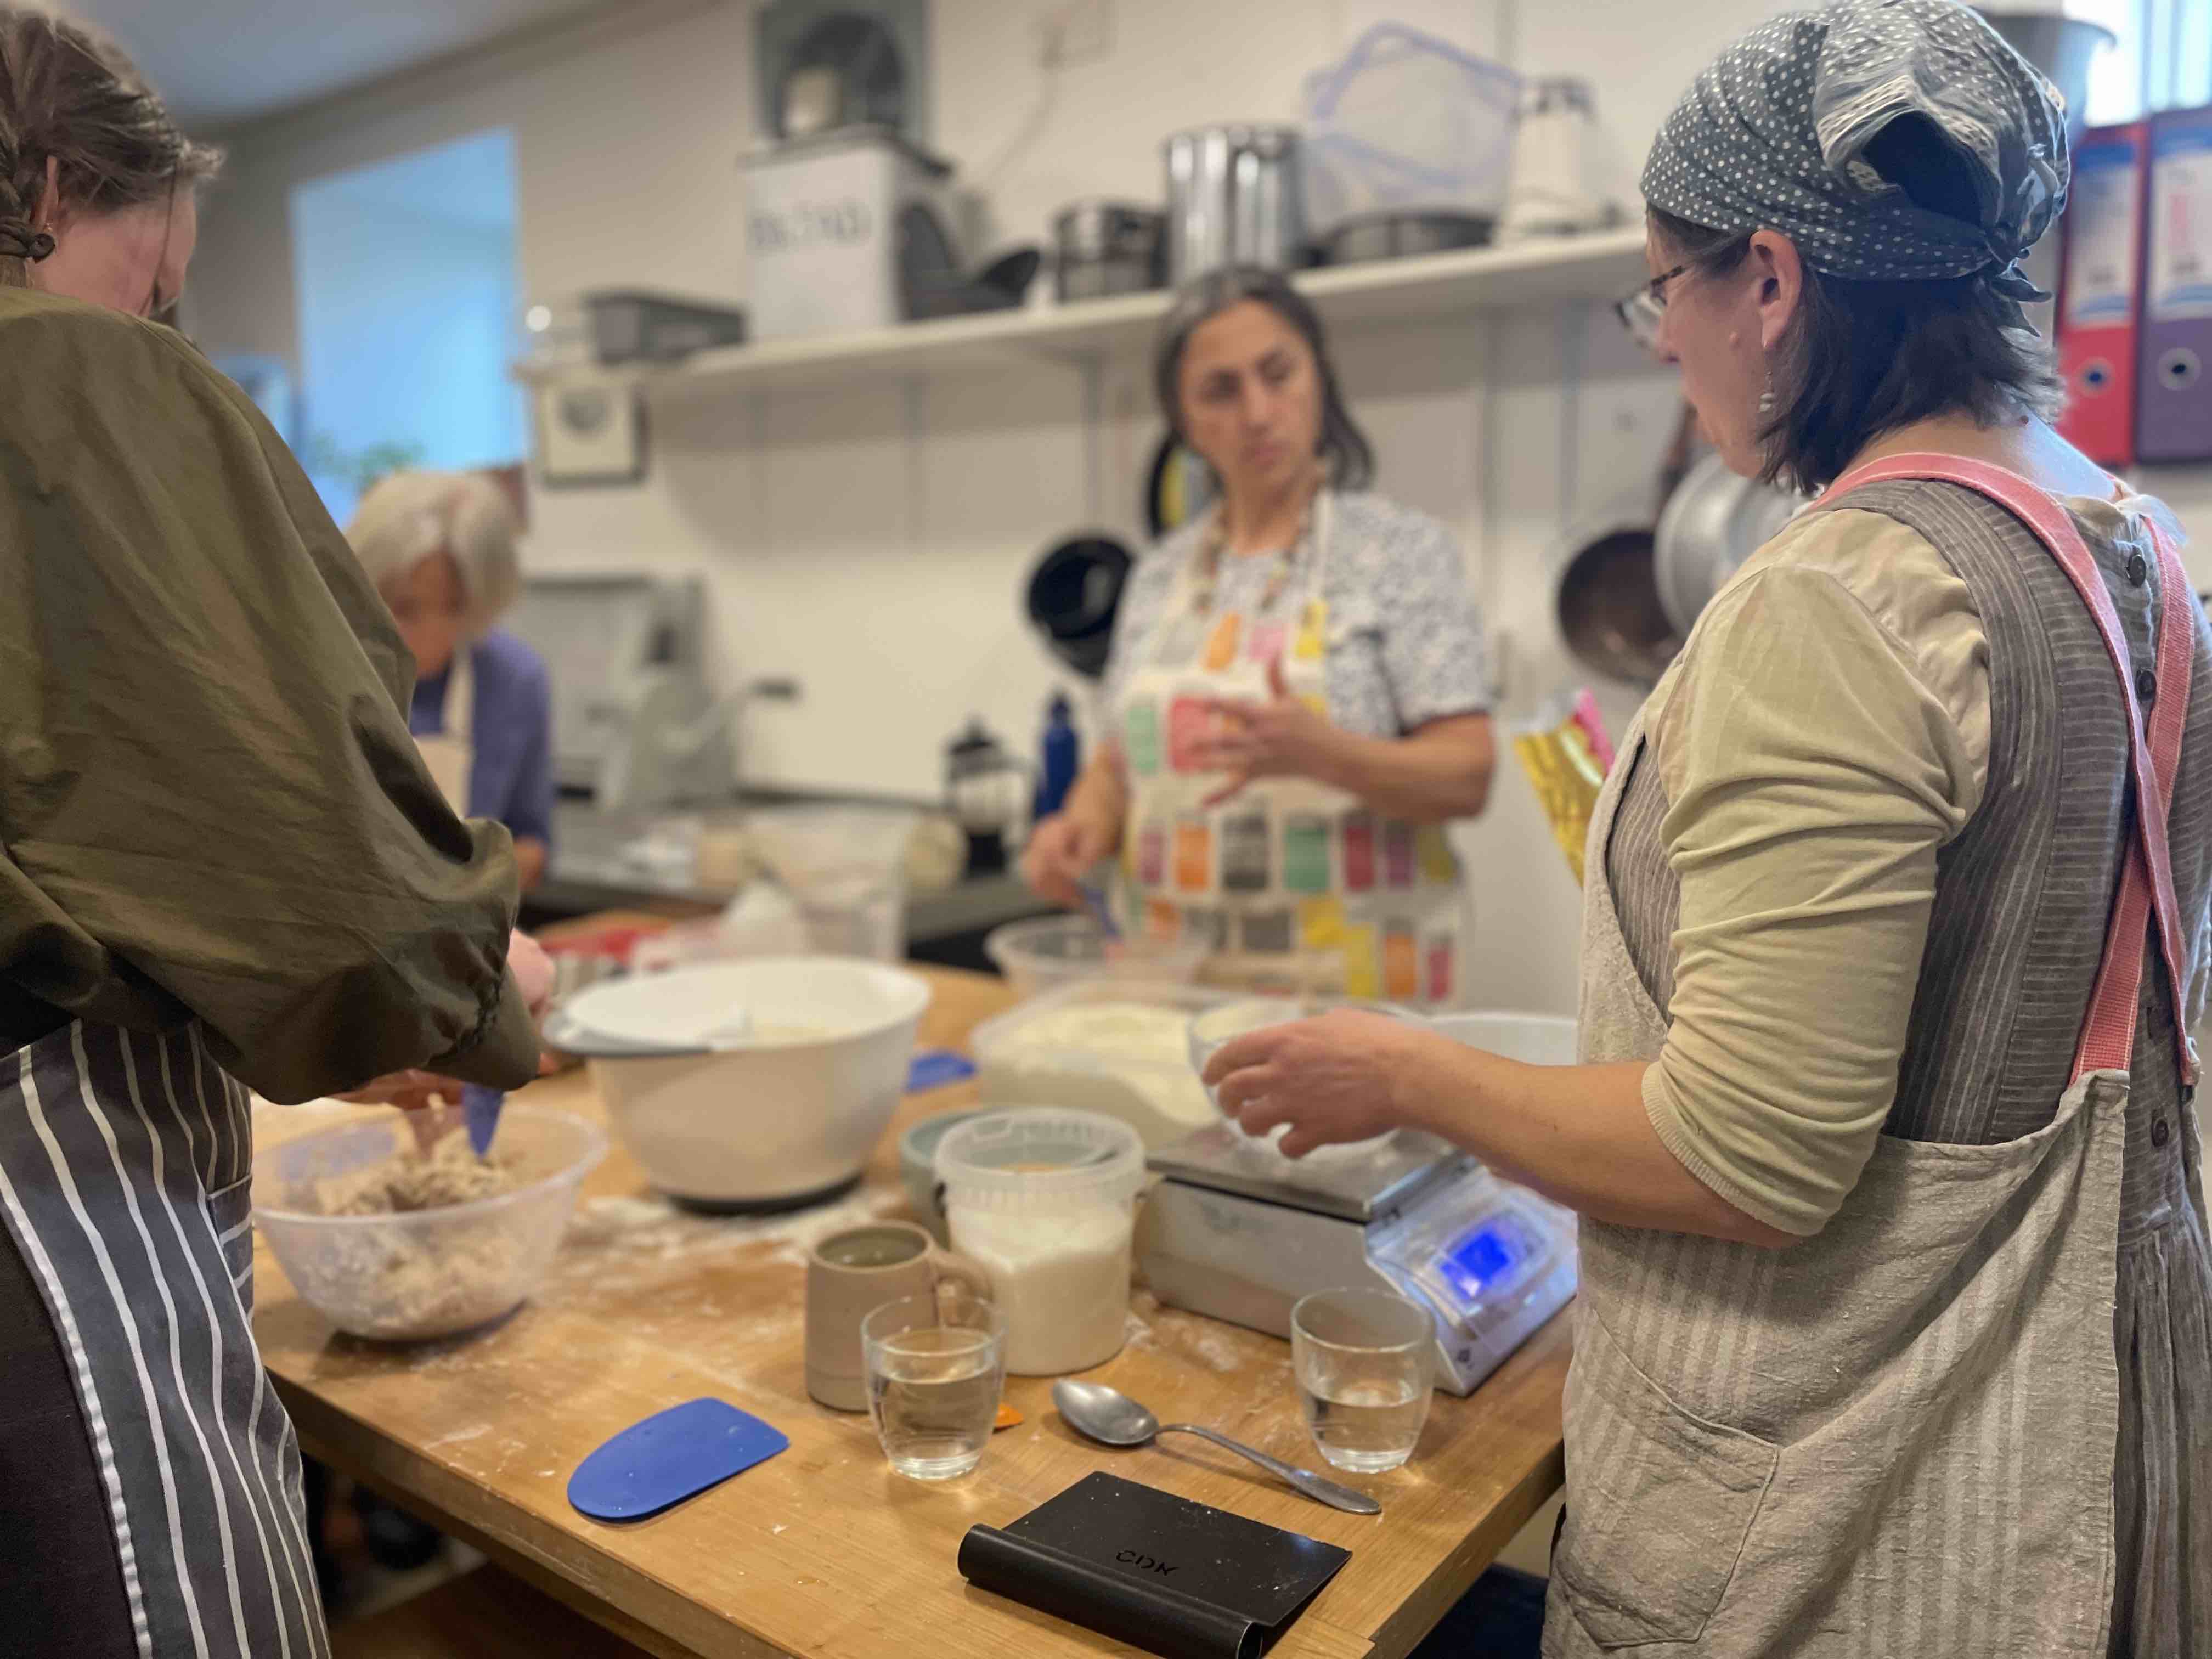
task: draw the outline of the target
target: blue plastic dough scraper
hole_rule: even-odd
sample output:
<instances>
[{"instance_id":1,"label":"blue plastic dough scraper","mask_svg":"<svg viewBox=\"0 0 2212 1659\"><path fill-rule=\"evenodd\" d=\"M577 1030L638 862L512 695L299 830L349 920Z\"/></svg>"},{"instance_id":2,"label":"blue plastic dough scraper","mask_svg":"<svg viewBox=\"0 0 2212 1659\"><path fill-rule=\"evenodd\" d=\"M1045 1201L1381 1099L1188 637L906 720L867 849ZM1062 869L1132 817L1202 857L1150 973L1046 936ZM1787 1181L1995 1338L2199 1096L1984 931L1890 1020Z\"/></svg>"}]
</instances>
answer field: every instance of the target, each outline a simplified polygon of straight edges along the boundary
<instances>
[{"instance_id":1,"label":"blue plastic dough scraper","mask_svg":"<svg viewBox=\"0 0 2212 1659\"><path fill-rule=\"evenodd\" d=\"M466 1129L472 1150L479 1158L487 1153L496 1131L505 1098L504 1091L484 1085L468 1084L462 1088L462 1104Z\"/></svg>"},{"instance_id":2,"label":"blue plastic dough scraper","mask_svg":"<svg viewBox=\"0 0 2212 1659\"><path fill-rule=\"evenodd\" d=\"M571 1504L587 1516L611 1521L636 1520L651 1516L776 1455L789 1446L787 1437L768 1424L719 1400L704 1396L662 1411L621 1431L586 1458L571 1476L567 1492Z\"/></svg>"}]
</instances>

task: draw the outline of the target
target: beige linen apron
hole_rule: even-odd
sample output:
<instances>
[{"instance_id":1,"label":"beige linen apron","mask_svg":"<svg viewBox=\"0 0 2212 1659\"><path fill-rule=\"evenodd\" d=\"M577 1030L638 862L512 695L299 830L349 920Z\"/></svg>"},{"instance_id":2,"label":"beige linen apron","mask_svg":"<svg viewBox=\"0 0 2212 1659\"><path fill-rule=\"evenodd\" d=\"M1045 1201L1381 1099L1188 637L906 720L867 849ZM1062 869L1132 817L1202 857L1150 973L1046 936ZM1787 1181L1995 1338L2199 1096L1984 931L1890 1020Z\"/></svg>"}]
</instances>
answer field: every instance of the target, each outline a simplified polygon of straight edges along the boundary
<instances>
[{"instance_id":1,"label":"beige linen apron","mask_svg":"<svg viewBox=\"0 0 2212 1659\"><path fill-rule=\"evenodd\" d=\"M474 757L472 738L475 713L475 696L469 643L465 641L457 645L447 671L440 734L416 737L416 742L428 771L456 815L467 817Z\"/></svg>"},{"instance_id":2,"label":"beige linen apron","mask_svg":"<svg viewBox=\"0 0 2212 1659\"><path fill-rule=\"evenodd\" d=\"M2180 963L2165 833L2191 671L2192 630L2172 622L2160 630L2158 684L2147 741L2115 611L2081 536L2058 503L2001 470L1920 455L1899 458L1842 480L1828 498L1876 479L1941 478L1974 489L2019 515L2059 562L2096 618L2130 713L2130 769L2140 811L2069 1086L2048 1127L2000 1145L1946 1145L1883 1136L1843 1208L1819 1236L1782 1252L1585 1221L1576 1353L1566 1391L1568 1510L1554 1561L1543 1651L1554 1659L1618 1651L1848 1659L1896 1655L1961 1659L2105 1658L2115 1583L2114 1468L2120 1408L2113 1322L2130 1062L2148 936L2173 970ZM1605 851L1645 736L1639 715L1593 817L1583 947L1582 1058L1591 1063L1656 1058L1668 1033L1626 945ZM2193 600L2178 561L2161 541L2159 573L2170 619ZM2194 1077L2185 1039L2180 1075Z\"/></svg>"},{"instance_id":3,"label":"beige linen apron","mask_svg":"<svg viewBox=\"0 0 2212 1659\"><path fill-rule=\"evenodd\" d=\"M1346 791L1300 778L1260 779L1218 806L1205 804L1228 778L1197 770L1189 751L1211 728L1212 700L1267 701L1270 665L1280 662L1286 690L1326 717L1325 672L1332 623L1322 588L1334 515L1330 491L1317 494L1304 562L1276 604L1249 617L1234 611L1201 616L1195 602L1195 558L1186 562L1157 627L1139 645L1117 716L1131 793L1122 861L1124 924L1145 938L1204 941L1210 952L1207 978L1263 989L1449 1006L1457 999L1467 908L1457 861L1442 826L1383 818Z\"/></svg>"}]
</instances>

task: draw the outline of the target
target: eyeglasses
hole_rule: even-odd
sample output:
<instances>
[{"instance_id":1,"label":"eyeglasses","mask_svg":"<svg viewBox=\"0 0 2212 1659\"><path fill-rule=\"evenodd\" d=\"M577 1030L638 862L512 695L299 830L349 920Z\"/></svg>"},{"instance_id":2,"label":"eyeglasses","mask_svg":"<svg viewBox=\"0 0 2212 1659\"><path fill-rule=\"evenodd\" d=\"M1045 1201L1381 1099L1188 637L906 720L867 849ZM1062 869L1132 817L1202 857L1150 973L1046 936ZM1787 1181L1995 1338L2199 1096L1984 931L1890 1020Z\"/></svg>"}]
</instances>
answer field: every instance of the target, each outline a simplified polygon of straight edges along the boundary
<instances>
[{"instance_id":1,"label":"eyeglasses","mask_svg":"<svg viewBox=\"0 0 2212 1659\"><path fill-rule=\"evenodd\" d=\"M1614 303L1615 314L1632 337L1644 349L1656 354L1660 350L1659 337L1666 311L1668 283L1692 269L1686 262L1649 280Z\"/></svg>"}]
</instances>

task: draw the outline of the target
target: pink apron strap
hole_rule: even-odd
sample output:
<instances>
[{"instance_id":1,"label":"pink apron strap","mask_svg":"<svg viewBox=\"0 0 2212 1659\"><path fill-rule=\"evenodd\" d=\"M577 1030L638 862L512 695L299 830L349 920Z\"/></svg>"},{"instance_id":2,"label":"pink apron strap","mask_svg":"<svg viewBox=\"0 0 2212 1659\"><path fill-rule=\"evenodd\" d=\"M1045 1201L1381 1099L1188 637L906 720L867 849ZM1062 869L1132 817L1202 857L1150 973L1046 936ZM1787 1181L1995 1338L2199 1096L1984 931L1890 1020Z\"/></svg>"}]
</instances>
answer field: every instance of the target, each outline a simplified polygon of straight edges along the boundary
<instances>
[{"instance_id":1,"label":"pink apron strap","mask_svg":"<svg viewBox=\"0 0 2212 1659\"><path fill-rule=\"evenodd\" d=\"M1864 484L1896 480L1932 480L1963 484L2008 509L2032 530L2067 574L2094 618L2121 685L2130 720L2130 765L2136 792L2136 835L2130 846L2075 1060L2075 1079L2100 1069L2127 1071L2131 1065L2144 943L2154 924L2175 996L2182 997L2186 983L2168 845L2168 817L2189 705L2195 642L2187 607L2197 601L2174 549L2155 525L2150 526L2159 568L2161 602L2154 697L2148 720L2142 714L2122 625L2102 576L2069 514L2055 496L2006 468L1934 453L1891 457L1855 470L1835 483L1821 499L1825 507ZM2197 1080L2188 1041L2177 1019L2178 1065L2185 1085Z\"/></svg>"}]
</instances>

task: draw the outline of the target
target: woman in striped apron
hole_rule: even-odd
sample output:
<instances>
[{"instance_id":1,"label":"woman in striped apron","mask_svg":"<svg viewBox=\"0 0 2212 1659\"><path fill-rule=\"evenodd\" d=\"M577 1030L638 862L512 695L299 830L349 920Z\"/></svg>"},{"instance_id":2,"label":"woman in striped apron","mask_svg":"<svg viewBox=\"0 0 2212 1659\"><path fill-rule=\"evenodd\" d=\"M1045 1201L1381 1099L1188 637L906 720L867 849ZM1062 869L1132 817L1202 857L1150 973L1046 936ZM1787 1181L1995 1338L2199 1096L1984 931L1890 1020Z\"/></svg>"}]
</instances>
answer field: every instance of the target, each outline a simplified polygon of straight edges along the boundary
<instances>
[{"instance_id":1,"label":"woman in striped apron","mask_svg":"<svg viewBox=\"0 0 2212 1659\"><path fill-rule=\"evenodd\" d=\"M1246 1041L1217 1058L1224 1098L1255 1129L1291 1121L1286 1151L1408 1122L1435 1129L1581 1211L1583 1285L1566 1403L1567 1506L1554 1558L1543 1650L1558 1656L1659 1650L1694 1655L2192 1659L2212 1651L2212 1268L2194 1091L2212 920L2212 641L2162 507L2118 486L2051 428L2057 383L2020 311L2036 295L2014 263L2063 205L2069 173L2063 115L2047 84L1974 15L1945 0L1848 0L1764 26L1722 57L1668 119L1645 173L1652 279L1622 313L1680 373L1708 431L1735 467L1826 490L1717 597L1627 736L1592 829L1583 946L1583 1066L1531 1069L1351 1015Z\"/></svg>"},{"instance_id":2,"label":"woman in striped apron","mask_svg":"<svg viewBox=\"0 0 2212 1659\"><path fill-rule=\"evenodd\" d=\"M313 1659L328 1650L301 1510L298 1448L252 1339L248 1088L295 1101L416 1066L508 1087L534 1074L537 1040L522 988L507 969L516 884L506 831L454 818L417 756L404 719L411 671L389 617L286 448L249 400L171 330L145 319L174 305L196 234L195 190L219 158L185 138L127 60L101 38L38 12L0 9L0 1654Z\"/></svg>"}]
</instances>

